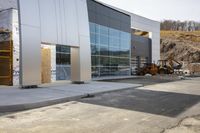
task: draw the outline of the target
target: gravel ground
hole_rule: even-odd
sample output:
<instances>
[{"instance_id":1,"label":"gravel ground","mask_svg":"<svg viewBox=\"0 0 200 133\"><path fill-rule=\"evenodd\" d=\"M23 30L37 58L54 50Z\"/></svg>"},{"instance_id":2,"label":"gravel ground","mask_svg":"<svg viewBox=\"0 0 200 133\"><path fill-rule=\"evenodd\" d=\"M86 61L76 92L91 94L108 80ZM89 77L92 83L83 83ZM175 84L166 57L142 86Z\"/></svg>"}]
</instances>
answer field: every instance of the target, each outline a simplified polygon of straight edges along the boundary
<instances>
[{"instance_id":1,"label":"gravel ground","mask_svg":"<svg viewBox=\"0 0 200 133\"><path fill-rule=\"evenodd\" d=\"M175 126L171 128L164 131L163 133L200 133L200 115L192 117L190 117L186 118L182 120Z\"/></svg>"}]
</instances>

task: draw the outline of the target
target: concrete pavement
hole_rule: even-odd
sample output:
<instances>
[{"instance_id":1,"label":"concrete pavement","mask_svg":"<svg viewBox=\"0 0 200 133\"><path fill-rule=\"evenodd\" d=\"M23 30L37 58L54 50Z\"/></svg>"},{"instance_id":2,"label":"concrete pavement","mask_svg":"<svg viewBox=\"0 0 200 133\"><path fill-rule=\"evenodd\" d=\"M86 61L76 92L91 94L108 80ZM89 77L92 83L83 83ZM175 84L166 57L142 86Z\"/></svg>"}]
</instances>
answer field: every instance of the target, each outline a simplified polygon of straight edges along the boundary
<instances>
[{"instance_id":1,"label":"concrete pavement","mask_svg":"<svg viewBox=\"0 0 200 133\"><path fill-rule=\"evenodd\" d=\"M133 89L127 89L105 93L98 94L94 97L81 99L61 104L30 110L21 112L2 115L0 118L0 132L3 133L54 133L199 133L200 129L200 88L199 86L200 78L196 78L189 80L184 80L180 81L149 85Z\"/></svg>"},{"instance_id":2,"label":"concrete pavement","mask_svg":"<svg viewBox=\"0 0 200 133\"><path fill-rule=\"evenodd\" d=\"M17 87L0 87L0 112L8 112L19 111L27 109L31 109L50 105L60 103L66 102L68 101L77 99L87 95L87 94L91 94L102 93L112 91L121 90L129 88L133 88L141 86L142 85L136 84L115 83L101 82L91 82L84 84L72 84L69 82L58 82L50 84L42 85L41 84L40 88L34 89L20 89Z\"/></svg>"}]
</instances>

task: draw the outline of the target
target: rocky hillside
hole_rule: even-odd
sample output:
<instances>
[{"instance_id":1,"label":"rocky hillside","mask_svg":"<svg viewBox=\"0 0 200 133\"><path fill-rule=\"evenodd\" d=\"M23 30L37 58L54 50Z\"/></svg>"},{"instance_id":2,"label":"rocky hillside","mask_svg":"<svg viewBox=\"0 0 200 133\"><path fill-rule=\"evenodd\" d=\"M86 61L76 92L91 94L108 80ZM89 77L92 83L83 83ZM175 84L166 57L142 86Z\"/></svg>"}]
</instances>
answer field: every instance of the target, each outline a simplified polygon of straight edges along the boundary
<instances>
[{"instance_id":1,"label":"rocky hillside","mask_svg":"<svg viewBox=\"0 0 200 133\"><path fill-rule=\"evenodd\" d=\"M172 54L174 54L174 58L178 61L183 61L187 63L189 60L189 63L200 63L200 31L189 32L181 31L161 31L161 57L162 59L166 59L168 57Z\"/></svg>"}]
</instances>

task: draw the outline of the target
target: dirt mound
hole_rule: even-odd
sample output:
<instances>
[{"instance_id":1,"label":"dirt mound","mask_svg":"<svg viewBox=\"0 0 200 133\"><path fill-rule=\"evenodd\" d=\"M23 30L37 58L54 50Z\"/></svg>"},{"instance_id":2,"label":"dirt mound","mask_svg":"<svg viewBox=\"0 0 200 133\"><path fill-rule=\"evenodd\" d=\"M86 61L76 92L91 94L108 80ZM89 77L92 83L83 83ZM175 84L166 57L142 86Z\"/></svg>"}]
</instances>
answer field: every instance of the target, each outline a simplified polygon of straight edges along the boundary
<instances>
[{"instance_id":1,"label":"dirt mound","mask_svg":"<svg viewBox=\"0 0 200 133\"><path fill-rule=\"evenodd\" d=\"M164 59L168 58L171 54L174 54L175 56L174 58L178 61L182 61L192 63L200 63L200 31L190 32L172 31L161 31L161 58Z\"/></svg>"}]
</instances>

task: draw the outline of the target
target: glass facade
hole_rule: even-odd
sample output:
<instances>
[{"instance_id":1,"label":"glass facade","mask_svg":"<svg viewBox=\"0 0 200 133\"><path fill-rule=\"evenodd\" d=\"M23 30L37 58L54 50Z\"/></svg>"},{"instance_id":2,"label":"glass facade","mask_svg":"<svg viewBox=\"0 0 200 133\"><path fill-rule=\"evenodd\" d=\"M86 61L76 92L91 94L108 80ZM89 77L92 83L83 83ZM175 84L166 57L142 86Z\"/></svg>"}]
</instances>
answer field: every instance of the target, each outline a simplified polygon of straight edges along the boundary
<instances>
[{"instance_id":1,"label":"glass facade","mask_svg":"<svg viewBox=\"0 0 200 133\"><path fill-rule=\"evenodd\" d=\"M70 51L70 47L68 46L60 45L56 45L56 80L70 80L71 74L70 59L71 61L70 56L71 58Z\"/></svg>"},{"instance_id":2,"label":"glass facade","mask_svg":"<svg viewBox=\"0 0 200 133\"><path fill-rule=\"evenodd\" d=\"M91 45L92 65L92 76L95 77L105 76L126 75L130 75L130 59L131 39L131 35L130 33L119 30L101 25L90 22L90 31Z\"/></svg>"},{"instance_id":3,"label":"glass facade","mask_svg":"<svg viewBox=\"0 0 200 133\"><path fill-rule=\"evenodd\" d=\"M56 48L56 64L59 65L70 65L70 47L69 46L57 45Z\"/></svg>"}]
</instances>

